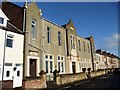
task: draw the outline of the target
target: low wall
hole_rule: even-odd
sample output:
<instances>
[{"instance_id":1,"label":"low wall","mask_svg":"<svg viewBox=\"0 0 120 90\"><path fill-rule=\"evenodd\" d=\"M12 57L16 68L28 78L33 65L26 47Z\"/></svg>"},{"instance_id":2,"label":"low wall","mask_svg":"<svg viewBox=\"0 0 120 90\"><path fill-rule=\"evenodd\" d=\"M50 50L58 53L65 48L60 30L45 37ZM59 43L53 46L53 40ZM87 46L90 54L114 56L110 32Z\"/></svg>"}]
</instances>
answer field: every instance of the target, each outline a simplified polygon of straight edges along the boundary
<instances>
[{"instance_id":1,"label":"low wall","mask_svg":"<svg viewBox=\"0 0 120 90\"><path fill-rule=\"evenodd\" d=\"M95 77L100 76L106 74L106 71L104 70L101 70L97 71L91 72L91 77Z\"/></svg>"},{"instance_id":2,"label":"low wall","mask_svg":"<svg viewBox=\"0 0 120 90\"><path fill-rule=\"evenodd\" d=\"M28 89L26 90L31 89L42 89L47 87L46 84L46 75L43 75L43 76L35 78L27 78L24 80L23 81L23 85L22 86L23 90L24 90Z\"/></svg>"},{"instance_id":3,"label":"low wall","mask_svg":"<svg viewBox=\"0 0 120 90\"><path fill-rule=\"evenodd\" d=\"M78 73L76 74L67 74L59 75L57 78L57 83L56 81L57 85L61 85L70 83L78 81L87 79L87 73ZM90 74L91 76L91 78L103 75L108 74L108 71L110 71L110 69L105 69L107 70L102 70L90 72L92 73Z\"/></svg>"},{"instance_id":4,"label":"low wall","mask_svg":"<svg viewBox=\"0 0 120 90\"><path fill-rule=\"evenodd\" d=\"M0 88L4 89L8 89L8 90L13 88L13 81L11 80L7 80L5 81L0 81L1 86L0 87Z\"/></svg>"},{"instance_id":5,"label":"low wall","mask_svg":"<svg viewBox=\"0 0 120 90\"><path fill-rule=\"evenodd\" d=\"M77 73L75 74L69 74L59 75L57 78L57 84L60 85L61 85L73 82L80 81L78 80L83 80L87 78L85 73Z\"/></svg>"}]
</instances>

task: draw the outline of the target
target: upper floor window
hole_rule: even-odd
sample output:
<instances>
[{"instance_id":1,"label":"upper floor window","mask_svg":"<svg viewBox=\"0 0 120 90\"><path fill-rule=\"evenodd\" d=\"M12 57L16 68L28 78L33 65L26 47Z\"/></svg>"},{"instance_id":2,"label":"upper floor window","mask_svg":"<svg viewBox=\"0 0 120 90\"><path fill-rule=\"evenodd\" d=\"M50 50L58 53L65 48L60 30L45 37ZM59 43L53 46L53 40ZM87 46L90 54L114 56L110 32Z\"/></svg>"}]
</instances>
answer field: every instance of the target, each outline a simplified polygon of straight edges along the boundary
<instances>
[{"instance_id":1,"label":"upper floor window","mask_svg":"<svg viewBox=\"0 0 120 90\"><path fill-rule=\"evenodd\" d=\"M90 53L90 50L89 43L87 44L88 48L88 53Z\"/></svg>"},{"instance_id":2,"label":"upper floor window","mask_svg":"<svg viewBox=\"0 0 120 90\"><path fill-rule=\"evenodd\" d=\"M12 48L13 46L13 36L9 36L8 34L6 42L6 46Z\"/></svg>"},{"instance_id":3,"label":"upper floor window","mask_svg":"<svg viewBox=\"0 0 120 90\"><path fill-rule=\"evenodd\" d=\"M31 34L32 34L32 38L35 39L36 37L36 20L32 19L31 25L32 29Z\"/></svg>"},{"instance_id":4,"label":"upper floor window","mask_svg":"<svg viewBox=\"0 0 120 90\"><path fill-rule=\"evenodd\" d=\"M85 42L83 42L83 46L84 50L84 53L86 48L85 47Z\"/></svg>"},{"instance_id":5,"label":"upper floor window","mask_svg":"<svg viewBox=\"0 0 120 90\"><path fill-rule=\"evenodd\" d=\"M50 31L51 31L50 27L47 27L47 42L50 43Z\"/></svg>"},{"instance_id":6,"label":"upper floor window","mask_svg":"<svg viewBox=\"0 0 120 90\"><path fill-rule=\"evenodd\" d=\"M81 50L80 47L80 40L78 40L78 46L79 52Z\"/></svg>"},{"instance_id":7,"label":"upper floor window","mask_svg":"<svg viewBox=\"0 0 120 90\"><path fill-rule=\"evenodd\" d=\"M61 34L58 30L58 45L61 46Z\"/></svg>"},{"instance_id":8,"label":"upper floor window","mask_svg":"<svg viewBox=\"0 0 120 90\"><path fill-rule=\"evenodd\" d=\"M75 40L74 36L71 35L70 38L70 43L71 49L75 49Z\"/></svg>"},{"instance_id":9,"label":"upper floor window","mask_svg":"<svg viewBox=\"0 0 120 90\"><path fill-rule=\"evenodd\" d=\"M4 22L4 18L0 17L0 24L3 24Z\"/></svg>"}]
</instances>

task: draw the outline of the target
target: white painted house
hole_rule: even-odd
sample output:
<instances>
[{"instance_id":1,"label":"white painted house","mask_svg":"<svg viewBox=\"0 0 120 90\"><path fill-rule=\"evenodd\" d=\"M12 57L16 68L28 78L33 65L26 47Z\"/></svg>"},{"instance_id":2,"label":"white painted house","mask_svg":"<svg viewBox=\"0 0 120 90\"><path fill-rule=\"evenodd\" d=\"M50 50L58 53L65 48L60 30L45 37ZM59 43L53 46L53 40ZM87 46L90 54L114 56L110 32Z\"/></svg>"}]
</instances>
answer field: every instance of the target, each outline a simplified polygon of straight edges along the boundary
<instances>
[{"instance_id":1,"label":"white painted house","mask_svg":"<svg viewBox=\"0 0 120 90\"><path fill-rule=\"evenodd\" d=\"M0 8L0 81L14 80L13 81L13 88L17 87L21 87L22 85L22 81L23 65L23 50L24 36L20 30L15 27L15 26L8 22L9 19L7 17Z\"/></svg>"}]
</instances>

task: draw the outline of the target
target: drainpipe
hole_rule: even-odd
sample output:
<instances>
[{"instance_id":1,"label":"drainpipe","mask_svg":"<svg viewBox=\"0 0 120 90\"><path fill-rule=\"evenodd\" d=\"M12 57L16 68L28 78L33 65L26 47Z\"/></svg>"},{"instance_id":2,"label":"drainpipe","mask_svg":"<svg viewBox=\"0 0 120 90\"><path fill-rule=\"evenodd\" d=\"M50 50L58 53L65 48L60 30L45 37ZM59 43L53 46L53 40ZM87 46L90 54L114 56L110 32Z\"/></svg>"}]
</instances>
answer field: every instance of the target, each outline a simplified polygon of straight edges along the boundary
<instances>
[{"instance_id":1,"label":"drainpipe","mask_svg":"<svg viewBox=\"0 0 120 90\"><path fill-rule=\"evenodd\" d=\"M4 70L5 60L5 56L6 52L5 54L6 48L6 39L7 31L5 31L5 35L4 46L3 59L3 64L2 77L2 81L3 83L4 74Z\"/></svg>"},{"instance_id":2,"label":"drainpipe","mask_svg":"<svg viewBox=\"0 0 120 90\"><path fill-rule=\"evenodd\" d=\"M27 2L26 3L24 7L24 9L23 16L24 14L23 19L23 27L24 39L23 52L23 80L25 77L25 41L26 43L25 36L26 36L24 32L25 32L26 28L25 29L26 25L26 14Z\"/></svg>"},{"instance_id":3,"label":"drainpipe","mask_svg":"<svg viewBox=\"0 0 120 90\"><path fill-rule=\"evenodd\" d=\"M44 68L45 64L45 59L44 61L45 56L44 45L44 38L45 40L44 31L44 18L42 18L42 22L43 26L42 30L43 28L42 32L43 30L42 35L42 39L43 37L42 42L42 52L41 50L42 55L42 59L40 60L42 60L42 64L41 69L44 70L45 70L45 66Z\"/></svg>"}]
</instances>

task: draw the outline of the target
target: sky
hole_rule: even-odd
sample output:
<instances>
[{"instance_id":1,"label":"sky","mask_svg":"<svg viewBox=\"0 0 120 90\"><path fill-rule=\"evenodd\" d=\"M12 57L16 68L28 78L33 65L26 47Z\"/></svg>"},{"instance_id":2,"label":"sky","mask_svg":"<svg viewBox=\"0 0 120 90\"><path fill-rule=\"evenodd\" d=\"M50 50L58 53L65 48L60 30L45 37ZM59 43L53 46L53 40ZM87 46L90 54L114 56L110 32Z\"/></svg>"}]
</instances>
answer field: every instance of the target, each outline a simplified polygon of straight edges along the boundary
<instances>
[{"instance_id":1,"label":"sky","mask_svg":"<svg viewBox=\"0 0 120 90\"><path fill-rule=\"evenodd\" d=\"M38 7L42 10L42 16L47 19L59 25L61 25L66 24L71 18L76 28L77 32L77 34L85 38L85 37L89 37L91 34L94 38L95 44L95 48L97 49L101 49L104 51L109 52L118 56L118 38L120 38L120 34L118 32L118 3L116 2L37 2ZM17 2L13 2L21 6L23 6L24 3L23 2L19 3Z\"/></svg>"}]
</instances>

